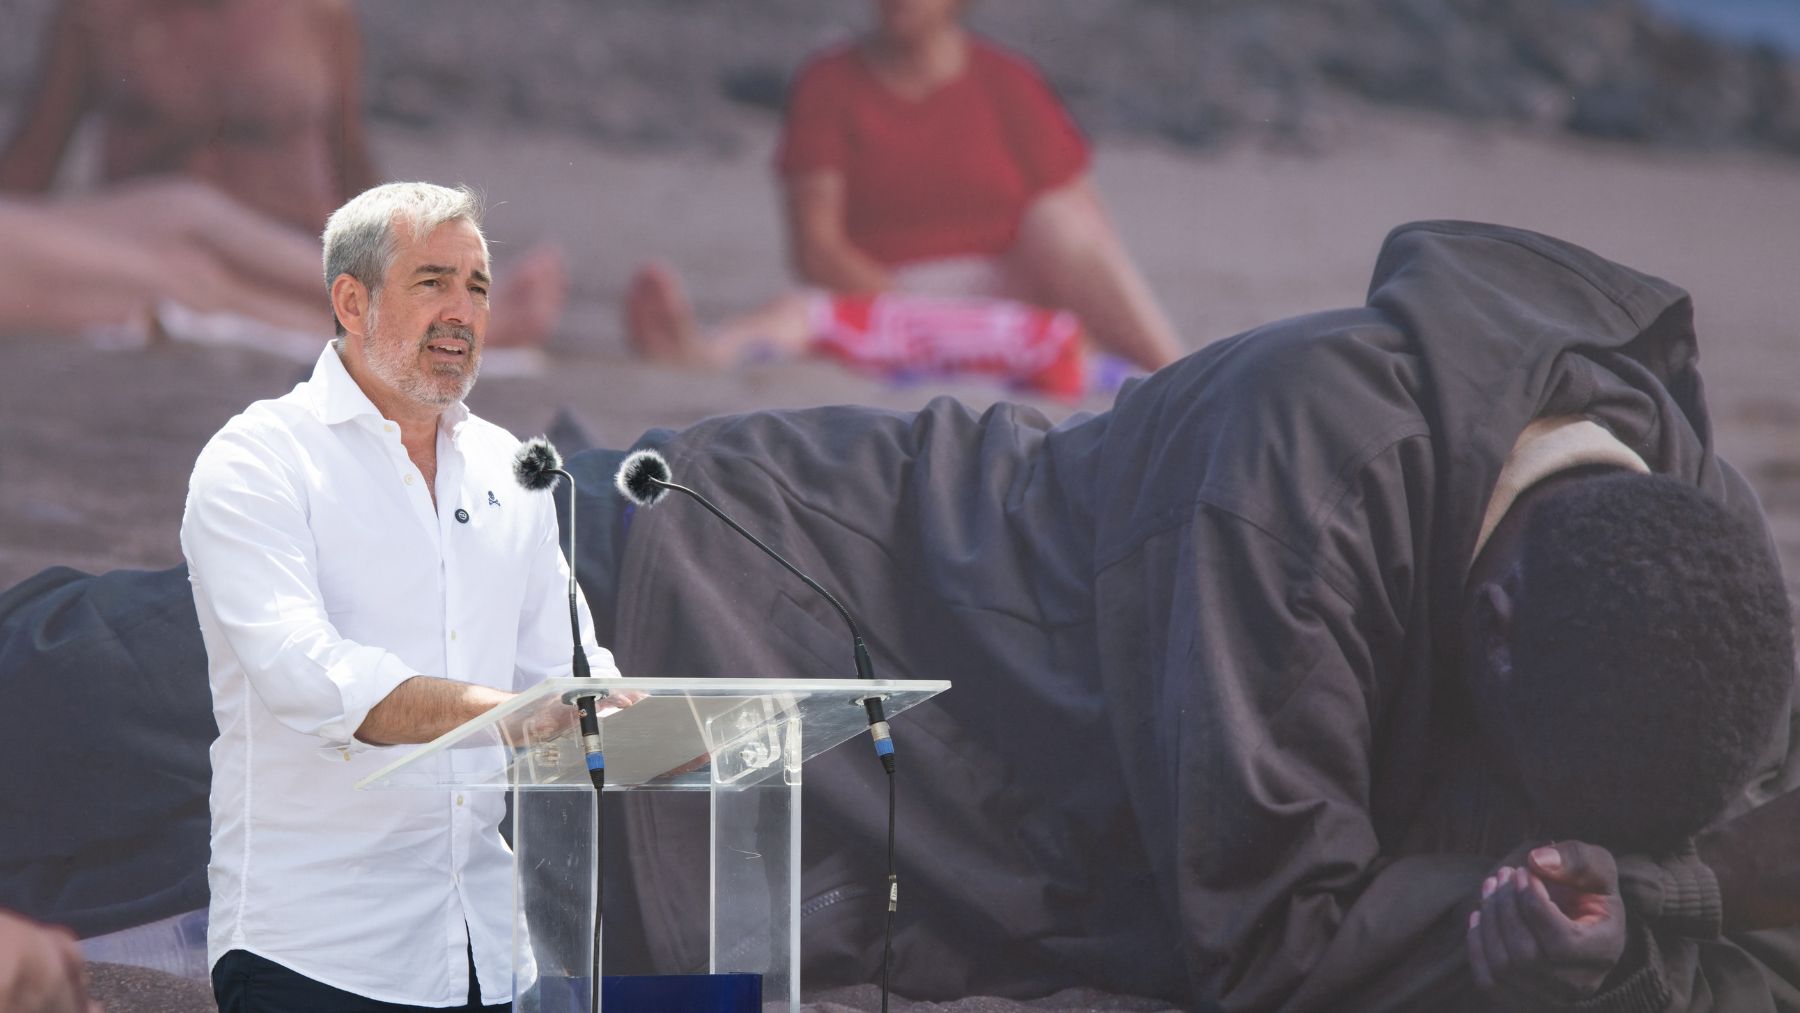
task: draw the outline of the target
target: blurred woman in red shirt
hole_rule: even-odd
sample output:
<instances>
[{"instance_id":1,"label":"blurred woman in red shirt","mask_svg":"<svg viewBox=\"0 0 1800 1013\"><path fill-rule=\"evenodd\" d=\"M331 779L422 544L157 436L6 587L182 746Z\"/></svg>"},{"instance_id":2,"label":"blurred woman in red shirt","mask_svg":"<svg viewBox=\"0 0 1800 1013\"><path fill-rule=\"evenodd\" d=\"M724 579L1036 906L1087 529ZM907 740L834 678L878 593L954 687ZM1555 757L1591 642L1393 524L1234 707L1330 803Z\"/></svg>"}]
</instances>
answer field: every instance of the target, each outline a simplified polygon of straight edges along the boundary
<instances>
[{"instance_id":1,"label":"blurred woman in red shirt","mask_svg":"<svg viewBox=\"0 0 1800 1013\"><path fill-rule=\"evenodd\" d=\"M1029 62L967 32L960 19L968 0L878 0L878 25L867 38L817 55L795 78L776 166L785 182L790 256L805 290L787 293L754 311L701 334L673 272L661 264L647 265L634 279L626 303L626 329L638 351L651 358L713 366L812 352L887 374L962 372L995 373L1030 389L1071 397L1084 391L1082 338L1138 368L1157 369L1181 352L1172 327L1115 235L1088 182L1089 145L1059 100Z\"/></svg>"}]
</instances>

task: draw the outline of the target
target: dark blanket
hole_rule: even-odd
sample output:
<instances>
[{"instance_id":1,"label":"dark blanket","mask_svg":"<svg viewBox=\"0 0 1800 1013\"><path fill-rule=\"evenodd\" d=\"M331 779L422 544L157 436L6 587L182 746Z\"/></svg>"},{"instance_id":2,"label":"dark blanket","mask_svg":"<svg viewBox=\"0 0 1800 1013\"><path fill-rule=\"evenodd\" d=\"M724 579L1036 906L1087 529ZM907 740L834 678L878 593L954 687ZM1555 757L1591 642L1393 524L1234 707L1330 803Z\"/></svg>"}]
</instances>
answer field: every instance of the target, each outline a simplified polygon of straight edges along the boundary
<instances>
[{"instance_id":1,"label":"dark blanket","mask_svg":"<svg viewBox=\"0 0 1800 1013\"><path fill-rule=\"evenodd\" d=\"M109 932L207 906L209 748L215 734L205 656L184 568L157 572L119 571L96 577L56 567L0 594L0 683L6 702L0 737L0 766L10 772L0 802L0 905L71 928L84 937Z\"/></svg>"},{"instance_id":2,"label":"dark blanket","mask_svg":"<svg viewBox=\"0 0 1800 1013\"><path fill-rule=\"evenodd\" d=\"M1693 484L1760 525L1754 495L1712 451L1688 298L1680 289L1545 236L1467 223L1424 223L1397 229L1381 250L1366 307L1287 320L1226 340L1123 390L1111 411L1052 425L1034 410L1002 405L980 416L944 399L915 414L848 408L761 412L709 421L658 440L677 478L712 497L850 602L865 624L879 675L952 680L954 689L899 721L902 913L895 942L899 978L925 995L1040 994L1075 984L1245 1010L1480 1008L1463 955L1465 918L1498 858L1545 833L1480 738L1459 681L1455 631L1478 528L1501 465L1525 424L1542 416L1584 415L1607 428L1659 472ZM625 672L848 677L847 637L827 606L776 571L737 536L678 498L634 516L621 563L614 649ZM1633 915L1656 930L1655 974L1681 1009L1766 1009L1797 1001L1789 973L1800 938L1727 942L1659 905L1703 888L1711 874L1678 855L1629 858ZM806 786L806 893L824 899L879 883L883 811L876 767L862 751L841 749L809 765ZM645 836L635 841L648 941L659 957L689 965L702 948L699 891L679 878L687 860ZM874 922L828 904L806 923L810 960L827 980L866 980L880 955ZM675 819L636 819L632 831L680 827ZM1771 714L1771 763L1788 745Z\"/></svg>"}]
</instances>

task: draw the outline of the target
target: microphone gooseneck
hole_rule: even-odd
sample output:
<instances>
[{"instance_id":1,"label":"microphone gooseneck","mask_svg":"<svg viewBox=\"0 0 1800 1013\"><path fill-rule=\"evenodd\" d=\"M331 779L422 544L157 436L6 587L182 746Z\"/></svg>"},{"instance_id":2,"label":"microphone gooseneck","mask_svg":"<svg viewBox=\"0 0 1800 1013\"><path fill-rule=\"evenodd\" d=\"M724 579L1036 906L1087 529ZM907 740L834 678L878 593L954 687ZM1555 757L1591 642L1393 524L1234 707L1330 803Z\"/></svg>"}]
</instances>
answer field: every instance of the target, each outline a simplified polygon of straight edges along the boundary
<instances>
[{"instance_id":1,"label":"microphone gooseneck","mask_svg":"<svg viewBox=\"0 0 1800 1013\"><path fill-rule=\"evenodd\" d=\"M626 456L615 476L615 486L626 499L641 507L652 507L671 491L679 492L694 499L714 515L769 556L831 604L845 623L852 637L854 665L858 679L873 681L875 677L869 653L857 623L849 611L832 593L726 514L702 494L688 487L670 481L671 472L665 459L655 450L643 449ZM893 742L879 695L872 695L862 700L868 718L875 750L884 767L891 771L895 763Z\"/></svg>"},{"instance_id":2,"label":"microphone gooseneck","mask_svg":"<svg viewBox=\"0 0 1800 1013\"><path fill-rule=\"evenodd\" d=\"M858 679L875 680L869 653L855 620L845 606L829 591L731 518L700 492L670 481L671 472L665 459L656 450L642 449L627 455L615 476L615 485L622 496L639 507L652 507L671 491L680 492L692 498L829 602L847 625L853 641L853 657ZM899 905L894 843L896 762L890 728L885 718L881 694L871 694L860 699L869 720L870 736L888 780L888 802L886 908L880 989L882 1013L888 1010L889 982L892 959L892 932L894 915Z\"/></svg>"},{"instance_id":3,"label":"microphone gooseneck","mask_svg":"<svg viewBox=\"0 0 1800 1013\"><path fill-rule=\"evenodd\" d=\"M579 678L591 678L591 669L580 637L576 567L576 494L574 478L562 467L562 458L547 438L540 436L524 442L514 455L513 471L516 482L529 491L551 490L561 478L567 483L570 518L567 555L569 572L567 597L571 628L573 674ZM596 709L592 697L582 697L577 699L580 726L590 777L598 791L603 783L605 762L600 739Z\"/></svg>"},{"instance_id":4,"label":"microphone gooseneck","mask_svg":"<svg viewBox=\"0 0 1800 1013\"><path fill-rule=\"evenodd\" d=\"M572 672L576 678L593 678L580 635L576 567L576 522L577 492L574 477L562 468L562 459L546 437L540 436L524 442L514 456L514 478L528 491L550 490L561 478L568 488L569 520L567 559L569 572L568 601L572 642ZM585 695L575 698L587 769L594 792L595 869L594 874L594 929L592 943L593 972L589 1006L592 1013L600 1009L600 980L603 913L604 862L604 828L603 819L605 764L595 696Z\"/></svg>"}]
</instances>

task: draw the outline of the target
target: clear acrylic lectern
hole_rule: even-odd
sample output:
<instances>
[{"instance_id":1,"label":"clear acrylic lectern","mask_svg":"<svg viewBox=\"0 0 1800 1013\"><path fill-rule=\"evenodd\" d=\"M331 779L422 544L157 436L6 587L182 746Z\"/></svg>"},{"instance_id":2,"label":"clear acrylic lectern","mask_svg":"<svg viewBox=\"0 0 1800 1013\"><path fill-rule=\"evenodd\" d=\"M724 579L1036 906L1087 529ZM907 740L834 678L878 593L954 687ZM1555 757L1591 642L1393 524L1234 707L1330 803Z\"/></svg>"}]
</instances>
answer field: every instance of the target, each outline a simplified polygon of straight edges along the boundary
<instances>
[{"instance_id":1,"label":"clear acrylic lectern","mask_svg":"<svg viewBox=\"0 0 1800 1013\"><path fill-rule=\"evenodd\" d=\"M800 997L799 944L801 776L805 761L868 730L862 698L880 695L889 720L950 686L940 681L657 679L566 679L549 680L373 774L357 786L366 790L513 791L512 841L515 861L514 1009L520 1013L559 1013L589 1010L589 990L604 970L593 966L593 892L598 856L593 832L595 800L571 701L603 689L614 703L600 707L608 791L701 791L710 793L710 972L761 974L764 1006L797 1010Z\"/></svg>"}]
</instances>

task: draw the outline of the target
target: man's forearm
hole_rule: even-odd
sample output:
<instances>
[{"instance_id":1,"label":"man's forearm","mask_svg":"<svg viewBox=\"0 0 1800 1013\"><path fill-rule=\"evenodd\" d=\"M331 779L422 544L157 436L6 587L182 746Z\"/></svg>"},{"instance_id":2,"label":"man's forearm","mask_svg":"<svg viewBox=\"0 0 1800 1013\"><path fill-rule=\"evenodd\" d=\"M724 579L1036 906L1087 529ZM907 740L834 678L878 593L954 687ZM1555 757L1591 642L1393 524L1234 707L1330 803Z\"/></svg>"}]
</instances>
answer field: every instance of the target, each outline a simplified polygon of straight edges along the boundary
<instances>
[{"instance_id":1,"label":"man's forearm","mask_svg":"<svg viewBox=\"0 0 1800 1013\"><path fill-rule=\"evenodd\" d=\"M420 675L404 681L372 708L356 732L357 739L372 745L390 745L428 742L463 723L480 715L511 698L513 694L485 686Z\"/></svg>"}]
</instances>

